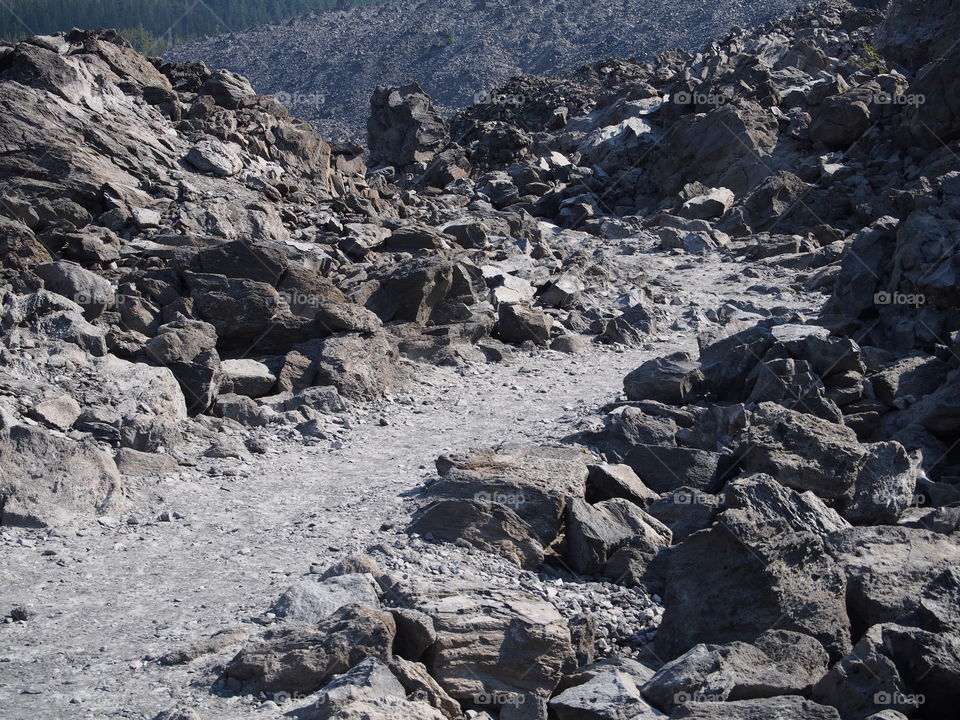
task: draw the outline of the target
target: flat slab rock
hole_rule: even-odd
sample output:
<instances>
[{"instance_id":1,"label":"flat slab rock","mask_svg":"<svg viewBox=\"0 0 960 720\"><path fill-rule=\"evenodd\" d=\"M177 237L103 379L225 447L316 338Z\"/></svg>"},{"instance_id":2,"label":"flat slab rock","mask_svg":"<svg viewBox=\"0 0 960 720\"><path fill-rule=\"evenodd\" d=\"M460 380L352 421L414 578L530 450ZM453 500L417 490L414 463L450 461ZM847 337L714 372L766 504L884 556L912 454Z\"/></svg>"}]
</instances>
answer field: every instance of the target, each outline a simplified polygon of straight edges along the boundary
<instances>
[{"instance_id":1,"label":"flat slab rock","mask_svg":"<svg viewBox=\"0 0 960 720\"><path fill-rule=\"evenodd\" d=\"M493 588L480 577L397 585L392 591L400 603L431 616L436 632L436 641L424 660L429 672L450 696L457 700L472 701L476 695L495 693L528 694L547 698L559 682L561 675L575 664L568 623L551 604L523 591Z\"/></svg>"}]
</instances>

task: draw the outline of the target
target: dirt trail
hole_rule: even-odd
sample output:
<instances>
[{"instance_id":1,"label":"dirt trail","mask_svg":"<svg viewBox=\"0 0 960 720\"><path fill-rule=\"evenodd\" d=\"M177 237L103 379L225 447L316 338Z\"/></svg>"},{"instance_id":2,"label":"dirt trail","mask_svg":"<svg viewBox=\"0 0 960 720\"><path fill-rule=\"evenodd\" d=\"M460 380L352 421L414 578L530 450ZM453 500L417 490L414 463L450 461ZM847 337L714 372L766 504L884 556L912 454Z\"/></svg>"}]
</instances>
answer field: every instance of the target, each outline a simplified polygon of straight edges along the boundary
<instances>
[{"instance_id":1,"label":"dirt trail","mask_svg":"<svg viewBox=\"0 0 960 720\"><path fill-rule=\"evenodd\" d=\"M415 380L403 394L365 408L339 448L286 441L247 461L206 459L175 477L130 483L134 492L131 513L141 524L110 527L94 524L60 533L10 529L3 533L0 609L26 604L34 614L28 622L0 625L0 715L11 720L69 718L150 718L163 708L184 705L195 708L205 720L261 714L252 698L221 698L210 695L209 663L167 668L150 659L263 613L284 588L315 564L325 566L346 553L374 543L384 522L402 529L403 494L419 486L433 471L433 460L444 451L558 439L570 433L620 391L623 376L646 359L696 345L692 332L666 327L648 348L625 351L597 346L576 357L557 353L520 354L514 362L459 368L415 365ZM661 290L674 293L672 309L678 317L691 308L714 309L731 297L769 305L796 305L790 299L746 292L757 278L728 278L734 267L717 256L688 264L666 255L649 255L643 262L665 271ZM156 521L163 511L182 517L169 522Z\"/></svg>"}]
</instances>

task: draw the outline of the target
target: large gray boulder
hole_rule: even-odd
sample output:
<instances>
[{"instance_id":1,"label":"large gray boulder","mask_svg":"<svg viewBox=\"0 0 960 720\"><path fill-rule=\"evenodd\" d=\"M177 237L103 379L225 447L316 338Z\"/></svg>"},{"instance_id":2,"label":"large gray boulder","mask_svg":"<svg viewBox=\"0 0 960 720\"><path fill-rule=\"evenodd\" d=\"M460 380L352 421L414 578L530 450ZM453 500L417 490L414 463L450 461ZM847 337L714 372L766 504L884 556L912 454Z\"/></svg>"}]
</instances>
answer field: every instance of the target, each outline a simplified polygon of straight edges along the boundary
<instances>
[{"instance_id":1,"label":"large gray boulder","mask_svg":"<svg viewBox=\"0 0 960 720\"><path fill-rule=\"evenodd\" d=\"M367 124L368 145L370 153L369 165L374 166L385 164L400 167L429 162L449 141L449 133L446 122L433 107L430 99L416 82L398 87L378 86L371 97L371 112Z\"/></svg>"},{"instance_id":2,"label":"large gray boulder","mask_svg":"<svg viewBox=\"0 0 960 720\"><path fill-rule=\"evenodd\" d=\"M698 644L683 655L663 666L641 689L644 697L658 709L669 712L685 699L710 697L715 701L732 701L776 696L805 694L827 669L828 657L821 644L808 635L782 630L772 630L762 634L751 643L735 642L724 645Z\"/></svg>"},{"instance_id":3,"label":"large gray boulder","mask_svg":"<svg viewBox=\"0 0 960 720\"><path fill-rule=\"evenodd\" d=\"M115 304L115 292L111 282L71 261L58 261L39 265L33 270L44 282L46 289L68 298L83 308L84 317L88 320L94 320Z\"/></svg>"},{"instance_id":4,"label":"large gray boulder","mask_svg":"<svg viewBox=\"0 0 960 720\"><path fill-rule=\"evenodd\" d=\"M90 441L77 442L39 427L16 425L4 427L0 418L0 519L0 525L58 527L104 514L121 512L125 504L121 476L112 458Z\"/></svg>"},{"instance_id":5,"label":"large gray boulder","mask_svg":"<svg viewBox=\"0 0 960 720\"><path fill-rule=\"evenodd\" d=\"M364 659L371 657L389 661L396 628L392 616L387 612L360 605L349 605L341 608L328 618L316 625L291 624L267 631L260 640L242 649L225 667L225 676L252 684L261 692L311 693L321 689L334 675L345 672Z\"/></svg>"}]
</instances>

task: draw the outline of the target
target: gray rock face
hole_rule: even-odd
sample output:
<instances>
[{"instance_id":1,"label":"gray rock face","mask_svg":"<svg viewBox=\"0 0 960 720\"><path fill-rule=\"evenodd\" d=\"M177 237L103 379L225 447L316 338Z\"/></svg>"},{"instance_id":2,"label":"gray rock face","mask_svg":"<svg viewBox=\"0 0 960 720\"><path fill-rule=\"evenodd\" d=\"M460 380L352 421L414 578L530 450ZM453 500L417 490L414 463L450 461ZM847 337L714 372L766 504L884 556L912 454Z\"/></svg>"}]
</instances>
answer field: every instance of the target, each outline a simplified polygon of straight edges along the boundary
<instances>
[{"instance_id":1,"label":"gray rock face","mask_svg":"<svg viewBox=\"0 0 960 720\"><path fill-rule=\"evenodd\" d=\"M702 378L698 364L685 353L676 353L669 356L648 361L624 378L624 391L629 400L652 400L672 404L681 405L695 393Z\"/></svg>"},{"instance_id":2,"label":"gray rock face","mask_svg":"<svg viewBox=\"0 0 960 720\"><path fill-rule=\"evenodd\" d=\"M390 670L389 666L380 659L371 657L362 661L346 672L335 677L320 691L318 700L314 705L307 708L300 716L305 720L329 720L348 710L353 704L361 701L374 703L393 700L403 700L407 697L404 688Z\"/></svg>"},{"instance_id":3,"label":"gray rock face","mask_svg":"<svg viewBox=\"0 0 960 720\"><path fill-rule=\"evenodd\" d=\"M518 344L526 341L530 341L538 345L545 345L549 342L553 319L541 311L536 309L527 308L514 304L500 304L496 331L504 341Z\"/></svg>"},{"instance_id":4,"label":"gray rock face","mask_svg":"<svg viewBox=\"0 0 960 720\"><path fill-rule=\"evenodd\" d=\"M750 416L750 425L737 440L739 465L744 471L767 473L788 487L802 492L809 490L821 497L831 499L851 496L861 466L864 460L864 454L854 433L847 428L771 403L761 403Z\"/></svg>"},{"instance_id":5,"label":"gray rock face","mask_svg":"<svg viewBox=\"0 0 960 720\"><path fill-rule=\"evenodd\" d=\"M573 569L584 574L598 574L616 550L630 542L653 548L671 545L671 532L657 520L629 501L619 498L608 500L592 505L580 499L572 498L568 502L566 520L566 551L567 559Z\"/></svg>"},{"instance_id":6,"label":"gray rock face","mask_svg":"<svg viewBox=\"0 0 960 720\"><path fill-rule=\"evenodd\" d=\"M755 700L746 700L731 702L692 702L684 704L672 717L684 720L767 720L771 718L795 718L799 720L840 720L840 716L834 708L818 704L798 696L784 696L775 698Z\"/></svg>"},{"instance_id":7,"label":"gray rock face","mask_svg":"<svg viewBox=\"0 0 960 720\"><path fill-rule=\"evenodd\" d=\"M192 166L200 172L224 178L237 174L242 168L242 163L239 157L229 148L217 140L211 139L202 141L193 146L184 158L185 162Z\"/></svg>"},{"instance_id":8,"label":"gray rock face","mask_svg":"<svg viewBox=\"0 0 960 720\"><path fill-rule=\"evenodd\" d=\"M271 612L288 622L314 625L321 622L345 605L362 605L373 608L380 608L377 590L367 575L355 574L346 574L319 581L303 580L289 587L271 608Z\"/></svg>"},{"instance_id":9,"label":"gray rock face","mask_svg":"<svg viewBox=\"0 0 960 720\"><path fill-rule=\"evenodd\" d=\"M642 695L638 686L642 684L641 678L631 672L629 668L610 665L589 673L591 677L586 682L570 687L550 700L549 704L550 710L561 720L644 720L648 718L664 718L668 716L649 705Z\"/></svg>"},{"instance_id":10,"label":"gray rock face","mask_svg":"<svg viewBox=\"0 0 960 720\"><path fill-rule=\"evenodd\" d=\"M402 583L393 589L405 604L429 615L436 629L436 641L425 662L430 673L450 696L459 701L474 702L476 697L495 693L530 694L544 698L550 695L573 658L569 628L553 605L521 590L505 590L476 584L468 579L450 581Z\"/></svg>"},{"instance_id":11,"label":"gray rock face","mask_svg":"<svg viewBox=\"0 0 960 720\"><path fill-rule=\"evenodd\" d=\"M794 632L773 630L760 635L753 643L736 642L723 645L696 645L683 655L665 665L641 689L643 696L656 707L667 712L692 700L708 698L715 702L744 700L784 695L805 694L827 669L828 657L820 643L809 636Z\"/></svg>"},{"instance_id":12,"label":"gray rock face","mask_svg":"<svg viewBox=\"0 0 960 720\"><path fill-rule=\"evenodd\" d=\"M58 261L37 266L35 272L42 279L47 289L72 300L83 308L84 316L87 320L93 320L114 305L114 289L110 282L94 273L87 270L75 263L64 261Z\"/></svg>"},{"instance_id":13,"label":"gray rock face","mask_svg":"<svg viewBox=\"0 0 960 720\"><path fill-rule=\"evenodd\" d=\"M535 569L543 560L544 549L535 537L532 528L525 522L508 506L500 503L483 500L447 499L430 504L414 517L408 531L432 539L453 543L459 541L468 543L482 550L500 555L526 568Z\"/></svg>"},{"instance_id":14,"label":"gray rock face","mask_svg":"<svg viewBox=\"0 0 960 720\"><path fill-rule=\"evenodd\" d=\"M40 428L16 425L0 428L0 450L4 459L0 471L0 525L59 527L92 515L121 512L124 506L123 483L113 459L90 441L78 442L51 433Z\"/></svg>"},{"instance_id":15,"label":"gray rock face","mask_svg":"<svg viewBox=\"0 0 960 720\"><path fill-rule=\"evenodd\" d=\"M449 132L445 121L433 107L430 99L416 82L400 87L378 87L371 96L367 133L371 165L387 164L400 167L429 162L449 142Z\"/></svg>"},{"instance_id":16,"label":"gray rock face","mask_svg":"<svg viewBox=\"0 0 960 720\"><path fill-rule=\"evenodd\" d=\"M440 478L428 488L427 498L460 498L503 505L511 510L532 528L535 538L546 548L556 539L562 524L568 497L584 497L588 473L583 454L576 450L555 448L528 448L511 452L478 452L463 456L439 458L437 462Z\"/></svg>"},{"instance_id":17,"label":"gray rock face","mask_svg":"<svg viewBox=\"0 0 960 720\"><path fill-rule=\"evenodd\" d=\"M391 647L395 633L395 624L389 613L358 605L350 605L341 608L328 618L315 626L295 624L268 631L260 642L249 645L240 651L226 666L225 675L244 682L252 682L260 692L311 693L321 689L334 675L345 672L364 659L375 658L387 661L391 656Z\"/></svg>"}]
</instances>

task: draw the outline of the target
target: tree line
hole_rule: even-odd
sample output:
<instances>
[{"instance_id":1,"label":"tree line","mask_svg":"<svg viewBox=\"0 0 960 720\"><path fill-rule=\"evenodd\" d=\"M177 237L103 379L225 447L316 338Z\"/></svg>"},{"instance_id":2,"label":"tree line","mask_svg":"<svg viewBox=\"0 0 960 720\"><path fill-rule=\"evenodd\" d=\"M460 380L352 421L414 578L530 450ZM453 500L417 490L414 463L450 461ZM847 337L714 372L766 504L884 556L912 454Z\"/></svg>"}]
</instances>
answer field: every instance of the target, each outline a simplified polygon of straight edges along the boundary
<instances>
[{"instance_id":1,"label":"tree line","mask_svg":"<svg viewBox=\"0 0 960 720\"><path fill-rule=\"evenodd\" d=\"M15 40L31 35L43 35L76 28L115 28L140 50L156 56L171 45L198 37L242 30L252 26L285 20L305 13L374 3L382 0L274 0L270 2L259 0L3 0L0 4L0 39Z\"/></svg>"}]
</instances>

